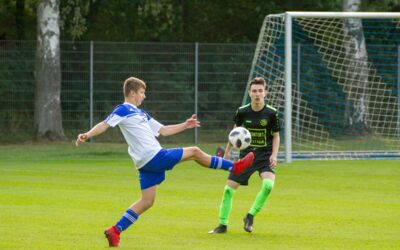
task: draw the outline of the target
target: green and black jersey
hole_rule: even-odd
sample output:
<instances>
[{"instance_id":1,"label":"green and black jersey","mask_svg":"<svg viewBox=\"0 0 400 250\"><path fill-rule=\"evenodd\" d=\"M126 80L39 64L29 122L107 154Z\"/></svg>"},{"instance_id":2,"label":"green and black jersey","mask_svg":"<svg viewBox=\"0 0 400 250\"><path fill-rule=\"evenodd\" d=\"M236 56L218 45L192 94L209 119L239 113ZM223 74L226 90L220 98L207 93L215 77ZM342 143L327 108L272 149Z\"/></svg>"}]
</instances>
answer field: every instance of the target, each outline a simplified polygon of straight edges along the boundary
<instances>
[{"instance_id":1,"label":"green and black jersey","mask_svg":"<svg viewBox=\"0 0 400 250\"><path fill-rule=\"evenodd\" d=\"M249 104L239 108L236 113L234 120L236 126L241 126L246 128L251 132L252 139L250 147L246 149L241 151L241 155L247 154L248 151L271 153L272 151L272 145L273 133L280 131L279 121L278 119L277 110L271 106L267 105L261 110L256 112L252 110L251 105Z\"/></svg>"}]
</instances>

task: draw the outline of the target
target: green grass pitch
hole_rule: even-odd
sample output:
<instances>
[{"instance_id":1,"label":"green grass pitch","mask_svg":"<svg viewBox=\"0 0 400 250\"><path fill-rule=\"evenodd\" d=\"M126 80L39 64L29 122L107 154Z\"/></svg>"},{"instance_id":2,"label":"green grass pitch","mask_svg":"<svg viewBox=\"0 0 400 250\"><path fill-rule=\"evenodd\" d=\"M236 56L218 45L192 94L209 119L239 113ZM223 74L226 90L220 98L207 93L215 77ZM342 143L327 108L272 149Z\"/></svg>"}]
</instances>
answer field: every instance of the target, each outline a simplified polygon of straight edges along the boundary
<instances>
[{"instance_id":1,"label":"green grass pitch","mask_svg":"<svg viewBox=\"0 0 400 250\"><path fill-rule=\"evenodd\" d=\"M400 161L298 161L288 165L280 163L274 189L266 206L255 219L254 232L250 234L244 231L242 221L260 187L260 180L254 174L248 187L241 187L236 193L227 235L209 235L206 233L218 224L218 209L227 174L223 171L204 169L191 162L182 163L167 174L167 180L159 187L155 205L130 228L122 234L120 249L359 249L400 249ZM137 174L127 153L127 146L123 144L87 144L77 148L72 143L49 145L0 145L0 249L109 249L103 234L104 229L117 221L129 205L140 197ZM207 152L214 152L215 146L201 145Z\"/></svg>"}]
</instances>

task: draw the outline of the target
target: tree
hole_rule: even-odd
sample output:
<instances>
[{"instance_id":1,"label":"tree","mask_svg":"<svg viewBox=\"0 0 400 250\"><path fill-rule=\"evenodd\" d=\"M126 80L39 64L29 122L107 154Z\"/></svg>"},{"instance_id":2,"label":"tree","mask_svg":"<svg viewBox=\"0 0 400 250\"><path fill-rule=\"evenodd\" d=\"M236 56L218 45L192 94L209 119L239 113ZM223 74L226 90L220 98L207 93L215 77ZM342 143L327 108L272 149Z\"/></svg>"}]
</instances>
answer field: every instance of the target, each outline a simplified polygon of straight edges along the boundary
<instances>
[{"instance_id":1,"label":"tree","mask_svg":"<svg viewBox=\"0 0 400 250\"><path fill-rule=\"evenodd\" d=\"M60 98L61 86L60 46L59 37L60 37L59 20L59 0L39 0L37 8L37 40L36 63L36 81L35 104L35 123L36 139L63 140L66 138L63 131L62 122Z\"/></svg>"},{"instance_id":2,"label":"tree","mask_svg":"<svg viewBox=\"0 0 400 250\"><path fill-rule=\"evenodd\" d=\"M362 25L361 19L348 18L344 22L345 51L346 65L346 81L345 86L346 90L346 103L345 118L350 132L363 133L370 131L370 125L368 124L369 110L369 103L370 97L368 75L369 77L368 64L368 57ZM360 8L361 0L343 0L343 11L358 11Z\"/></svg>"},{"instance_id":3,"label":"tree","mask_svg":"<svg viewBox=\"0 0 400 250\"><path fill-rule=\"evenodd\" d=\"M80 39L87 30L87 24L86 15L88 15L89 11L96 2L96 0L68 0L66 1L61 1L60 6L60 27L64 34L69 38L73 40Z\"/></svg>"},{"instance_id":4,"label":"tree","mask_svg":"<svg viewBox=\"0 0 400 250\"><path fill-rule=\"evenodd\" d=\"M17 0L16 3L16 7L15 20L17 32L17 39L20 40L24 39L25 37L24 30L25 32L25 4L24 0Z\"/></svg>"}]
</instances>

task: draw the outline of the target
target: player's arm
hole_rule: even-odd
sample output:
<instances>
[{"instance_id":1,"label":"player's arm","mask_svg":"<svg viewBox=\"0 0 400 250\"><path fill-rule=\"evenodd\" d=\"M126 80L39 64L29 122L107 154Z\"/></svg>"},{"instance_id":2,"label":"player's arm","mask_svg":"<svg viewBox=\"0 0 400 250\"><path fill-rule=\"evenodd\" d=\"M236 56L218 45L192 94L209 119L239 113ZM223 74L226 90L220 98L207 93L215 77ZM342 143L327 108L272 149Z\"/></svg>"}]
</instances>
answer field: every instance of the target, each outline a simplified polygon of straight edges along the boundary
<instances>
[{"instance_id":1,"label":"player's arm","mask_svg":"<svg viewBox=\"0 0 400 250\"><path fill-rule=\"evenodd\" d=\"M229 160L230 160L230 152L232 148L232 145L229 141L228 139L228 142L226 146L223 158ZM233 128L236 128L237 127L235 124Z\"/></svg>"},{"instance_id":2,"label":"player's arm","mask_svg":"<svg viewBox=\"0 0 400 250\"><path fill-rule=\"evenodd\" d=\"M277 159L280 142L280 139L279 132L275 132L273 133L272 148L272 153L269 159L270 163L270 165L272 168L276 166L277 164Z\"/></svg>"},{"instance_id":3,"label":"player's arm","mask_svg":"<svg viewBox=\"0 0 400 250\"><path fill-rule=\"evenodd\" d=\"M179 124L169 125L164 126L159 129L159 131L160 135L164 136L168 136L176 134L188 129L196 127L200 127L200 122L196 119L196 115L194 113L191 117L184 122Z\"/></svg>"},{"instance_id":4,"label":"player's arm","mask_svg":"<svg viewBox=\"0 0 400 250\"><path fill-rule=\"evenodd\" d=\"M243 124L243 120L242 116L239 112L239 109L237 109L234 117L233 120L235 123L233 127L233 129ZM229 142L229 138L228 141L224 154L224 159L230 160L230 153L233 145Z\"/></svg>"},{"instance_id":5,"label":"player's arm","mask_svg":"<svg viewBox=\"0 0 400 250\"><path fill-rule=\"evenodd\" d=\"M78 146L83 143L88 139L92 137L96 136L105 132L110 126L106 122L102 121L93 127L92 129L85 133L81 134L79 134L75 143L76 146Z\"/></svg>"}]
</instances>

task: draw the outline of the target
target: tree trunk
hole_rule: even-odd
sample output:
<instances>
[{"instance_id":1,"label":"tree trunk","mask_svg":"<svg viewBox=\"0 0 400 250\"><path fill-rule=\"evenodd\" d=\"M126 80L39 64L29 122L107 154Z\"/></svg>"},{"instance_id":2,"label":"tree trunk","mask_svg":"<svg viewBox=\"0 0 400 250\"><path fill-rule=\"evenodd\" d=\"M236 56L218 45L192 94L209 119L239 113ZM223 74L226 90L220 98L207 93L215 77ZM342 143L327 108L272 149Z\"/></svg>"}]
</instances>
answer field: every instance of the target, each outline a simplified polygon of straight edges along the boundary
<instances>
[{"instance_id":1,"label":"tree trunk","mask_svg":"<svg viewBox=\"0 0 400 250\"><path fill-rule=\"evenodd\" d=\"M60 99L61 85L60 49L60 44L59 39L60 35L59 24L59 0L39 0L37 10L37 40L36 63L36 81L35 104L35 123L36 139L65 140L66 138L63 131Z\"/></svg>"},{"instance_id":2,"label":"tree trunk","mask_svg":"<svg viewBox=\"0 0 400 250\"><path fill-rule=\"evenodd\" d=\"M350 133L363 134L370 133L370 127L368 123L369 110L368 110L370 95L368 91L369 84L368 79L369 74L368 67L368 57L361 19L344 19L344 32L346 53L345 57L346 67L346 81L345 86L346 90L346 104L345 117L349 134ZM361 4L361 0L343 0L343 11L347 12L350 11L358 11Z\"/></svg>"}]
</instances>

